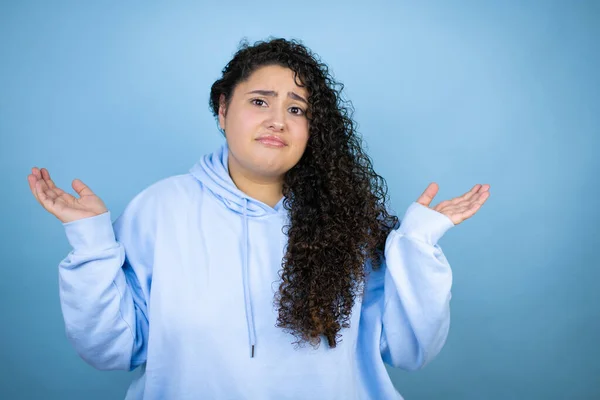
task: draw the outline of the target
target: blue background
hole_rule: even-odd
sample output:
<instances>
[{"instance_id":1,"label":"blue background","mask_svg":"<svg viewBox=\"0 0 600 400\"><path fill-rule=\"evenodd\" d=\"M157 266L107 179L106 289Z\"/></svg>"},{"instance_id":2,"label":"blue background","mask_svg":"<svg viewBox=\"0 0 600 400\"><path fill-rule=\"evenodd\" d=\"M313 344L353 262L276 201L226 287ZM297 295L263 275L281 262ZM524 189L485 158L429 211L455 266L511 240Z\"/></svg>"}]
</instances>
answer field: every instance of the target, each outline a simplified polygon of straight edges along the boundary
<instances>
[{"instance_id":1,"label":"blue background","mask_svg":"<svg viewBox=\"0 0 600 400\"><path fill-rule=\"evenodd\" d=\"M476 215L447 233L440 242L454 270L451 331L445 348L431 364L417 373L389 369L398 390L409 399L600 399L600 290L598 181L600 140L600 2L568 1L473 1L387 2L372 0L350 5L348 1L159 3L135 1L121 2L3 1L0 6L0 163L2 182L0 201L0 399L121 399L128 385L131 373L96 371L79 358L66 340L58 296L57 266L70 250L61 223L34 200L26 180L32 166L48 168L59 186L72 192L71 181L79 177L101 196L116 217L135 194L158 179L185 172L203 154L214 150L223 140L208 109L209 88L245 36L252 42L272 35L300 39L327 62L356 108L355 116L377 170L388 182L393 207L400 215L433 180L441 187L432 205L464 193L477 183L490 183L492 196Z\"/></svg>"}]
</instances>

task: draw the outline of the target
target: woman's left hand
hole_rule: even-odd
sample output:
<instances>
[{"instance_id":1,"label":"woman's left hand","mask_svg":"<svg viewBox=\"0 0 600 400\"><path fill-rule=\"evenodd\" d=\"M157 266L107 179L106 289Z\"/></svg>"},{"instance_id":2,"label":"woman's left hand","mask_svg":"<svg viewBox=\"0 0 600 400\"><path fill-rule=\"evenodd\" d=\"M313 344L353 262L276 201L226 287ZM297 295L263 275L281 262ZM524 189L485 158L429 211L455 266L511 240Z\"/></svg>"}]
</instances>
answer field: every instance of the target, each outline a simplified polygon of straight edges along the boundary
<instances>
[{"instance_id":1,"label":"woman's left hand","mask_svg":"<svg viewBox=\"0 0 600 400\"><path fill-rule=\"evenodd\" d=\"M491 185L485 184L477 184L468 192L459 197L454 198L450 200L446 200L441 202L434 207L428 207L439 190L437 183L432 182L417 200L418 203L441 213L450 218L452 222L456 225L473 216L485 202L489 198L490 194L489 189Z\"/></svg>"}]
</instances>

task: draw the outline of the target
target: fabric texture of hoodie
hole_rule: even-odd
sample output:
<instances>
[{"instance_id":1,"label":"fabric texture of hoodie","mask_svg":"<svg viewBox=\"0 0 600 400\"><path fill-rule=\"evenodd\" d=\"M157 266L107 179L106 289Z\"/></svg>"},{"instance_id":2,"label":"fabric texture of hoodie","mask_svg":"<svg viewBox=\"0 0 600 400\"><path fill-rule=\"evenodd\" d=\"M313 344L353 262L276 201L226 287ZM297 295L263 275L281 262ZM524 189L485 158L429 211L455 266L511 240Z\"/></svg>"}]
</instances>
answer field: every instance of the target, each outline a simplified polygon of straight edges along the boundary
<instances>
[{"instance_id":1,"label":"fabric texture of hoodie","mask_svg":"<svg viewBox=\"0 0 600 400\"><path fill-rule=\"evenodd\" d=\"M368 262L364 296L356 298L348 328L341 329L342 337L336 348L330 348L323 337L320 346L293 346L294 336L275 326L278 314L274 301L287 239L282 229L289 219L282 200L272 208L238 190L227 172L228 148L226 143L212 153L204 156L186 173L165 178L147 187L131 200L121 215L112 223L110 212L62 224L73 249L59 265L59 292L67 337L79 355L89 364L100 370L137 370L126 396L126 400L149 399L315 399L401 399L383 364L408 370L420 369L440 352L449 330L452 272L437 240L454 225L448 217L416 202L410 204L397 228L390 232L385 245L385 261L379 270L372 270Z\"/></svg>"}]
</instances>

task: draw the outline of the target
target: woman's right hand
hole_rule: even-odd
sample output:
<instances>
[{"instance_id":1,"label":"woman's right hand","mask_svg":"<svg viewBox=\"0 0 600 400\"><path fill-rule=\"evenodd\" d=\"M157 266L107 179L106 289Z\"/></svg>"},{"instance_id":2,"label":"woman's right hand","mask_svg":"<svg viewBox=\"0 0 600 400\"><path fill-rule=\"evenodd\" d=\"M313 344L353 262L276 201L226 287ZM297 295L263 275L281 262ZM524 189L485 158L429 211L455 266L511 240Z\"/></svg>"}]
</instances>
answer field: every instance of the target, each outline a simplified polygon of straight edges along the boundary
<instances>
[{"instance_id":1,"label":"woman's right hand","mask_svg":"<svg viewBox=\"0 0 600 400\"><path fill-rule=\"evenodd\" d=\"M80 197L76 198L56 186L50 177L49 172L44 168L39 169L33 166L31 174L27 176L31 191L38 202L49 212L59 219L63 223L71 222L77 220L102 214L108 211L103 201L97 196L81 181L77 179L73 180L72 186L75 191Z\"/></svg>"}]
</instances>

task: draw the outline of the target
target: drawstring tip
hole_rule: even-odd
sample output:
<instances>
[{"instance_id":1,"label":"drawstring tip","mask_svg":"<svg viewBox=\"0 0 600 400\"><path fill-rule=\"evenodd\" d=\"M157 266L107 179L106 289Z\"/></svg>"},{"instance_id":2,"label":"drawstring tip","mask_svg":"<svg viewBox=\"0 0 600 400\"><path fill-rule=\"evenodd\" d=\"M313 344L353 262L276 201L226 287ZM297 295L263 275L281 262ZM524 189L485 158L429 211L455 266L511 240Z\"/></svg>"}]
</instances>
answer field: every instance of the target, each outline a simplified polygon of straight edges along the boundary
<instances>
[{"instance_id":1,"label":"drawstring tip","mask_svg":"<svg viewBox=\"0 0 600 400\"><path fill-rule=\"evenodd\" d=\"M253 359L254 355L254 347L256 346L252 345L251 348L251 356Z\"/></svg>"}]
</instances>

